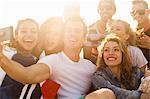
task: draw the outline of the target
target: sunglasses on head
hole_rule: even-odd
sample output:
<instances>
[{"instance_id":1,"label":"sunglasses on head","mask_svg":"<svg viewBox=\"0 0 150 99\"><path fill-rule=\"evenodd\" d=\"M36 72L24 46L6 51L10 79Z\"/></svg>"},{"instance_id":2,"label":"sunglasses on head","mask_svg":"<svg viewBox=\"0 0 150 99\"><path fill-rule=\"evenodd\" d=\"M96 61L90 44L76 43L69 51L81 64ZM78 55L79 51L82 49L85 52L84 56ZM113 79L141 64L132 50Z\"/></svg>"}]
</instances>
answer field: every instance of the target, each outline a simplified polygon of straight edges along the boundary
<instances>
[{"instance_id":1,"label":"sunglasses on head","mask_svg":"<svg viewBox=\"0 0 150 99\"><path fill-rule=\"evenodd\" d=\"M135 16L137 14L141 15L145 15L145 9L141 9L143 10L139 10L130 12L131 16Z\"/></svg>"}]
</instances>

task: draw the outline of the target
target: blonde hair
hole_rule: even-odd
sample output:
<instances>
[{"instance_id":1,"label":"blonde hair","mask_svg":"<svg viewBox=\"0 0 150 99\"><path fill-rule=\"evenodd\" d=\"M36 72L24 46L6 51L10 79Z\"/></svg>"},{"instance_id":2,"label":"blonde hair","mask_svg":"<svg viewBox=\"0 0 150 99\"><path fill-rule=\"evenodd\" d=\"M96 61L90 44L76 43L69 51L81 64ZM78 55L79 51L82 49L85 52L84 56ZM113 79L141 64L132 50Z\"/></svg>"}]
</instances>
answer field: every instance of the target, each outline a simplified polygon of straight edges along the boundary
<instances>
[{"instance_id":1,"label":"blonde hair","mask_svg":"<svg viewBox=\"0 0 150 99\"><path fill-rule=\"evenodd\" d=\"M136 34L132 29L130 26L130 24L125 21L119 19L115 20L113 18L113 21L112 19L110 23L116 22L120 22L124 25L125 29L125 33L129 35L129 37L127 41L128 44L134 46L136 46ZM109 30L109 32L110 32L110 31Z\"/></svg>"}]
</instances>

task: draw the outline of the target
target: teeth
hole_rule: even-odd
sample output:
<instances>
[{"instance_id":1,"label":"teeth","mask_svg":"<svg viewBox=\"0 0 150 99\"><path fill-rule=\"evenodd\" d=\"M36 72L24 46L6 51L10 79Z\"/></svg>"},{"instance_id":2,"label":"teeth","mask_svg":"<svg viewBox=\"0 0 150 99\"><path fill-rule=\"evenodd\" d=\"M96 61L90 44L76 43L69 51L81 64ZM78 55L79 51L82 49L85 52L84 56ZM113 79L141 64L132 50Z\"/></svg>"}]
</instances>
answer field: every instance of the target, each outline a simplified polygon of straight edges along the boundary
<instances>
[{"instance_id":1,"label":"teeth","mask_svg":"<svg viewBox=\"0 0 150 99\"><path fill-rule=\"evenodd\" d=\"M116 58L108 58L108 60L112 61L116 60Z\"/></svg>"},{"instance_id":2,"label":"teeth","mask_svg":"<svg viewBox=\"0 0 150 99\"><path fill-rule=\"evenodd\" d=\"M32 40L23 40L27 42L32 42Z\"/></svg>"}]
</instances>

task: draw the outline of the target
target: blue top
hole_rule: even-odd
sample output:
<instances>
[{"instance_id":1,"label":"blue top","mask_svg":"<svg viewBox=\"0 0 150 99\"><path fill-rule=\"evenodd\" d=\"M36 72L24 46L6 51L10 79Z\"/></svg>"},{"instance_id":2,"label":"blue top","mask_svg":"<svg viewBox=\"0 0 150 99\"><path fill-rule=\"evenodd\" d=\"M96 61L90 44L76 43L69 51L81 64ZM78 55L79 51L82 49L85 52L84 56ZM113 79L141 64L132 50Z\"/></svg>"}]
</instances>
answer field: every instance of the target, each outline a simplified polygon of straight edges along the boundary
<instances>
[{"instance_id":1,"label":"blue top","mask_svg":"<svg viewBox=\"0 0 150 99\"><path fill-rule=\"evenodd\" d=\"M134 80L133 87L129 86L128 82L124 79L124 84L121 84L121 83L117 78L116 76L112 74L111 70L107 67L107 68L100 70L94 73L93 77L92 78L92 83L95 89L106 88L108 88L112 90L116 96L117 99L140 99L141 93L138 89L139 85L140 85L142 76L143 76L143 72L139 71L141 70L136 67L133 67L133 71L132 75L133 74L135 78L132 80ZM121 86L122 85L126 88L121 88Z\"/></svg>"}]
</instances>

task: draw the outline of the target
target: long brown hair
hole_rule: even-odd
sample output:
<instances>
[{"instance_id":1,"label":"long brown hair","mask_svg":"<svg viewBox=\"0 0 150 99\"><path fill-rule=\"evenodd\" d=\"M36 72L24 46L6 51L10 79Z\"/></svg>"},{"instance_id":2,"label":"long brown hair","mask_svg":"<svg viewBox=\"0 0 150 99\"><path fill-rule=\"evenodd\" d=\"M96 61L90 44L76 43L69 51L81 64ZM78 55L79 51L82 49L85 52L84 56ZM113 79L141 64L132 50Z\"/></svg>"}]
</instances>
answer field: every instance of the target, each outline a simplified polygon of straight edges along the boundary
<instances>
[{"instance_id":1,"label":"long brown hair","mask_svg":"<svg viewBox=\"0 0 150 99\"><path fill-rule=\"evenodd\" d=\"M133 84L132 80L133 82L132 68L132 64L128 53L126 44L121 41L120 38L114 35L111 34L107 36L102 43L98 48L99 56L98 54L97 67L98 65L97 70L101 70L106 68L107 67L108 67L104 61L104 59L103 55L104 51L103 51L106 44L107 43L111 41L116 42L119 46L120 49L122 53L122 61L120 67L120 77L122 84L124 81L124 80L128 81L129 85L132 86Z\"/></svg>"}]
</instances>

